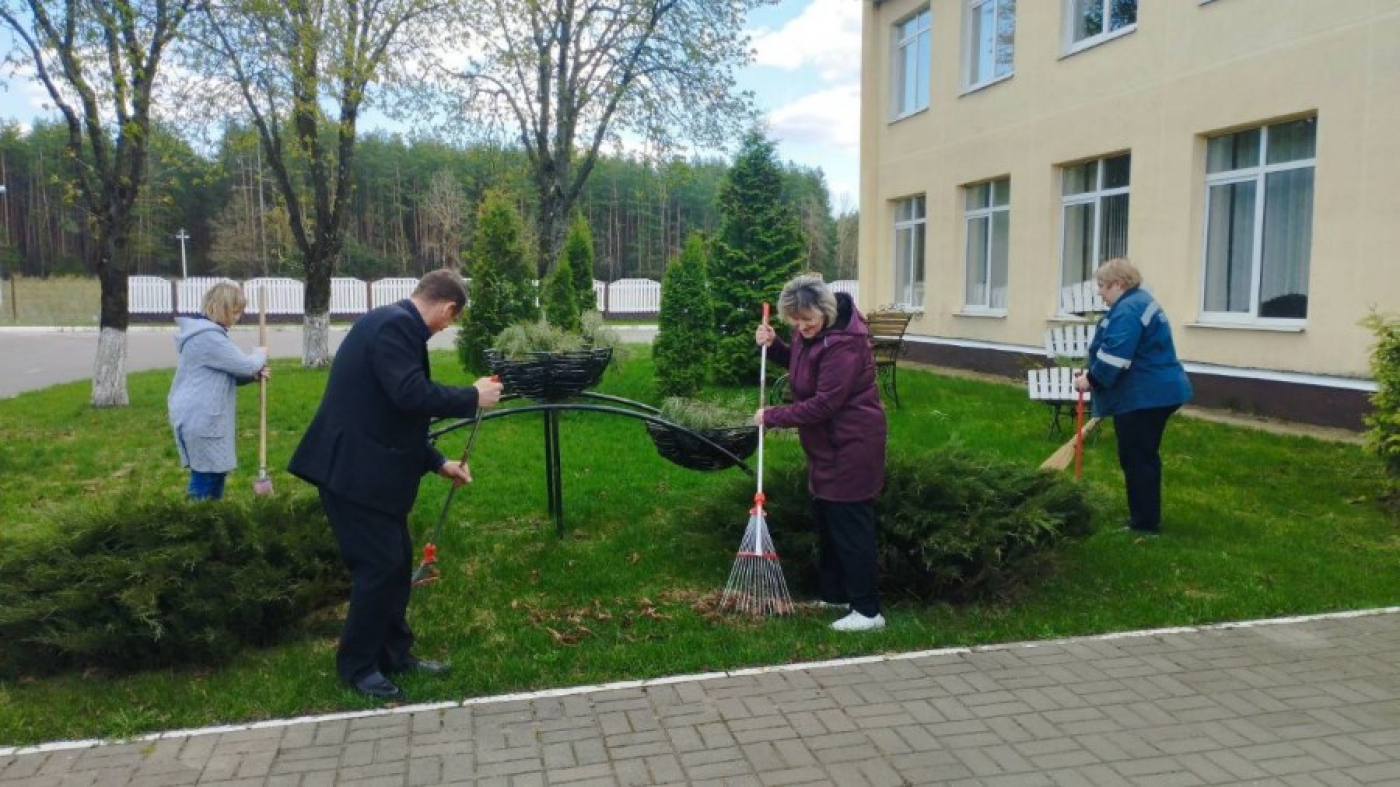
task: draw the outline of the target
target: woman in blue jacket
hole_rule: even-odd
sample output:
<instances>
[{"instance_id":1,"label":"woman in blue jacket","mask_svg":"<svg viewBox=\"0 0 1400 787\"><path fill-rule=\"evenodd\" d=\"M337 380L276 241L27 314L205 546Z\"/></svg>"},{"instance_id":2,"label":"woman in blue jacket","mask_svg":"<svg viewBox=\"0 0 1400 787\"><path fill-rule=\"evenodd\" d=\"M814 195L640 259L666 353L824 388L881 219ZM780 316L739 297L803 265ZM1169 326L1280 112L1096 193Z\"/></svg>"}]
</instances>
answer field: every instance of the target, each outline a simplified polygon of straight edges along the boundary
<instances>
[{"instance_id":1,"label":"woman in blue jacket","mask_svg":"<svg viewBox=\"0 0 1400 787\"><path fill-rule=\"evenodd\" d=\"M1161 462L1159 449L1167 421L1178 408L1192 397L1192 387L1175 351L1170 326L1164 311L1150 294L1141 288L1142 274L1125 258L1106 261L1095 273L1098 292L1110 309L1099 323L1089 348L1089 370L1074 380L1076 390L1093 393L1092 404L1095 417L1113 416L1119 459L1125 479L1130 517L1128 531L1150 535L1159 534L1161 521Z\"/></svg>"}]
</instances>

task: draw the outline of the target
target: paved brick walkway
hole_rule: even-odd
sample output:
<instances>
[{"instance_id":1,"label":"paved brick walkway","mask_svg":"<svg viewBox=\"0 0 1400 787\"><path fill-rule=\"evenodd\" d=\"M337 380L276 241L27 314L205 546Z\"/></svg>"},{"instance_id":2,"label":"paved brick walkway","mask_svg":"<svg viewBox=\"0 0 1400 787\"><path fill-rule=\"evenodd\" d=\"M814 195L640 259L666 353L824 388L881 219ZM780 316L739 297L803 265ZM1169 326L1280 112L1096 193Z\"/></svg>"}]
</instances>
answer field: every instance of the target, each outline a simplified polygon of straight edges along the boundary
<instances>
[{"instance_id":1,"label":"paved brick walkway","mask_svg":"<svg viewBox=\"0 0 1400 787\"><path fill-rule=\"evenodd\" d=\"M1009 785L1400 785L1400 608L1365 614L928 653L728 674L520 698L496 698L367 715L287 721L252 728L171 733L156 739L117 745L56 745L0 754L0 785L495 785Z\"/></svg>"}]
</instances>

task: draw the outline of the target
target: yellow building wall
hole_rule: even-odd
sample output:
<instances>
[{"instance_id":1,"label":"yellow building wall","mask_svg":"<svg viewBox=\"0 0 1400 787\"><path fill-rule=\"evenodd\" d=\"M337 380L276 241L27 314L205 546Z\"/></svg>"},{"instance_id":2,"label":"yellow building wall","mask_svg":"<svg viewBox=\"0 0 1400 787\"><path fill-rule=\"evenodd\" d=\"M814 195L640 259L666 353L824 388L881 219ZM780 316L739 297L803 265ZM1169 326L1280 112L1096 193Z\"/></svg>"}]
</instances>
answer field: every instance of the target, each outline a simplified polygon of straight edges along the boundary
<instances>
[{"instance_id":1,"label":"yellow building wall","mask_svg":"<svg viewBox=\"0 0 1400 787\"><path fill-rule=\"evenodd\" d=\"M1023 0L1018 3L1013 77L974 92L962 94L963 0L933 0L930 107L917 115L890 122L891 34L894 23L929 3L889 0L866 4L863 59L860 259L861 299L864 309L893 300L893 200L923 193L927 200L924 314L909 327L913 335L1039 348L1056 312L1060 271L1060 166L1127 151L1132 153L1128 249L1154 294L1172 319L1178 352L1187 362L1346 377L1366 377L1371 335L1359 323L1371 307L1400 312L1400 0L1140 0L1136 31L1074 54L1064 56L1062 0ZM1318 116L1308 316L1303 330L1203 326L1201 320L1206 136L1306 115ZM963 185L1005 176L1011 179L1008 303L1005 317L960 316L965 282Z\"/></svg>"}]
</instances>

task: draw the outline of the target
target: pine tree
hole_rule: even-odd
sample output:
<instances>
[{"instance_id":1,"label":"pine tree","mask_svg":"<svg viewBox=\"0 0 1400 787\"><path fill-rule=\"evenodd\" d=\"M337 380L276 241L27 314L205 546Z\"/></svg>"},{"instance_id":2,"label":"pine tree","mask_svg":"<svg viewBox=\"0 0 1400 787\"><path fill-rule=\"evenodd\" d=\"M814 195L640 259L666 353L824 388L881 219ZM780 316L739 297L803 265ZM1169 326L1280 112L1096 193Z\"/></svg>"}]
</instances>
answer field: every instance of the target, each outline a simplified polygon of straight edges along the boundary
<instances>
[{"instance_id":1,"label":"pine tree","mask_svg":"<svg viewBox=\"0 0 1400 787\"><path fill-rule=\"evenodd\" d=\"M711 291L715 302L715 323L718 336L714 367L717 382L728 384L751 384L758 374L759 356L753 341L754 328L760 318L760 303L774 303L786 282L799 272L807 251L797 216L783 200L782 174L776 160L774 143L757 130L747 133L739 153L720 187L719 202L721 221L710 264Z\"/></svg>"},{"instance_id":2,"label":"pine tree","mask_svg":"<svg viewBox=\"0 0 1400 787\"><path fill-rule=\"evenodd\" d=\"M545 316L549 324L566 332L577 333L580 329L580 311L571 264L567 255L563 255L558 262L555 269L546 279L543 296Z\"/></svg>"},{"instance_id":3,"label":"pine tree","mask_svg":"<svg viewBox=\"0 0 1400 787\"><path fill-rule=\"evenodd\" d=\"M490 190L480 204L472 251L470 303L462 314L456 345L462 366L471 373L480 373L486 369L484 353L499 332L509 325L539 320L539 309L536 303L537 288L532 279L532 269L523 235L523 221L509 195Z\"/></svg>"},{"instance_id":4,"label":"pine tree","mask_svg":"<svg viewBox=\"0 0 1400 787\"><path fill-rule=\"evenodd\" d=\"M594 277L594 249L592 233L588 222L582 213L576 213L567 235L560 263L567 262L570 267L580 313L597 310L597 300L593 285Z\"/></svg>"},{"instance_id":5,"label":"pine tree","mask_svg":"<svg viewBox=\"0 0 1400 787\"><path fill-rule=\"evenodd\" d=\"M659 330L653 345L656 391L663 397L685 397L694 395L707 380L715 344L714 321L714 306L709 291L705 242L698 233L692 233L686 240L681 255L670 263L664 276L659 318Z\"/></svg>"}]
</instances>

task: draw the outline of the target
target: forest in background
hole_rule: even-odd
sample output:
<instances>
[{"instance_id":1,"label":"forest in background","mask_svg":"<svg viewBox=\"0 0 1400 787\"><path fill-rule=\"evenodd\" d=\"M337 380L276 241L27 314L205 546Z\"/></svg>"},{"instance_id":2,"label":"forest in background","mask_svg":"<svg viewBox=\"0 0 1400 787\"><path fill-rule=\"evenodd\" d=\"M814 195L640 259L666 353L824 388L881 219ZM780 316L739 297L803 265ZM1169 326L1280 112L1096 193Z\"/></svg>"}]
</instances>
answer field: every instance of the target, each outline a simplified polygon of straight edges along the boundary
<instances>
[{"instance_id":1,"label":"forest in background","mask_svg":"<svg viewBox=\"0 0 1400 787\"><path fill-rule=\"evenodd\" d=\"M228 128L207 156L170 129L158 129L153 139L149 183L141 194L131 245L130 274L179 277L181 268L179 230L186 230L185 252L188 275L225 275L239 280L261 275L302 277L301 263L291 238L285 211L248 129ZM515 149L483 145L462 147L371 132L359 140L355 161L355 190L349 228L338 274L366 279L416 275L446 265L464 266L479 201L489 187L506 190L527 216L534 209L524 154ZM592 228L595 244L595 278L610 281L633 276L661 280L668 261L678 253L689 231L711 232L718 226L717 193L728 162L716 158L655 161L616 155L602 156L585 188L580 207ZM66 129L55 123L37 123L28 131L12 124L0 127L0 180L7 188L0 200L3 219L0 253L3 275L45 276L89 273L90 235L64 160ZM784 197L800 217L809 267L829 279L856 278L856 212L848 206L833 206L822 170L783 164Z\"/></svg>"}]
</instances>

